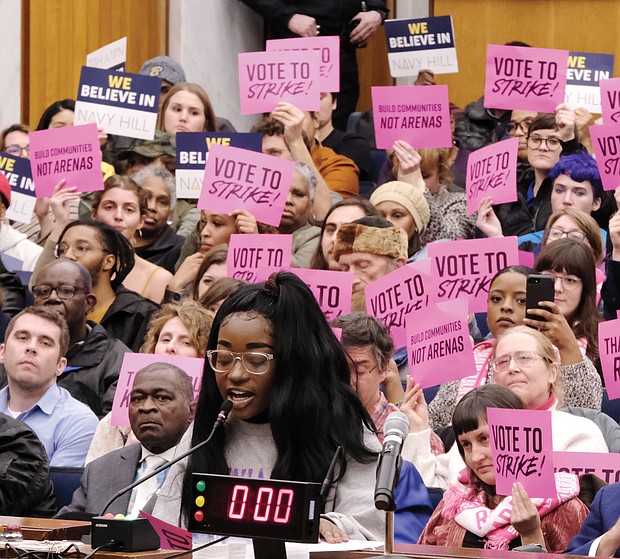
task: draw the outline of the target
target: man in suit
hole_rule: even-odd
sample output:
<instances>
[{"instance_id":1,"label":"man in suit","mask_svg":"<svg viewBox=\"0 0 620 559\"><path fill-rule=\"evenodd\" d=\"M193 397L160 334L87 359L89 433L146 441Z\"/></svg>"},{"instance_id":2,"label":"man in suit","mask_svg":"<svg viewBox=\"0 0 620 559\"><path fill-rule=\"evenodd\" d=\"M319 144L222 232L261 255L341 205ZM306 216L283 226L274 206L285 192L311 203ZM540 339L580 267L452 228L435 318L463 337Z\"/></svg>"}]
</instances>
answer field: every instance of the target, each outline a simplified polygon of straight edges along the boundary
<instances>
[{"instance_id":1,"label":"man in suit","mask_svg":"<svg viewBox=\"0 0 620 559\"><path fill-rule=\"evenodd\" d=\"M77 489L70 504L59 511L58 515L68 519L73 513L81 517L83 513L100 514L108 499L117 492L149 473L160 465L174 458L177 446L193 419L195 405L191 378L176 366L165 363L154 363L140 370L135 376L130 396L129 417L132 431L140 442L111 452L88 464L82 477L81 487ZM166 470L135 488L112 503L106 512L137 515L165 480Z\"/></svg>"},{"instance_id":2,"label":"man in suit","mask_svg":"<svg viewBox=\"0 0 620 559\"><path fill-rule=\"evenodd\" d=\"M566 553L573 555L577 555L605 557L620 557L620 483L614 483L604 487L598 491L592 504L588 515L579 532L570 543Z\"/></svg>"}]
</instances>

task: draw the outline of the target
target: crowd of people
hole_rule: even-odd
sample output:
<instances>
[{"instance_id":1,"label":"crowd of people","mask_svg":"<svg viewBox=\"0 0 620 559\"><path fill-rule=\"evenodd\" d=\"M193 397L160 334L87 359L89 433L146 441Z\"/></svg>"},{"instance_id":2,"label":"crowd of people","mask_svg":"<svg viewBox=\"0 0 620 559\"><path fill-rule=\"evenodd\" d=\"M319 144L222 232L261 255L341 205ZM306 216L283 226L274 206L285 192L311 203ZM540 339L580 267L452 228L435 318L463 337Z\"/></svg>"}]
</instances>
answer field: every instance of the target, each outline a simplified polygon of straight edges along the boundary
<instances>
[{"instance_id":1,"label":"crowd of people","mask_svg":"<svg viewBox=\"0 0 620 559\"><path fill-rule=\"evenodd\" d=\"M508 496L497 494L486 409L547 410L551 416L553 451L620 453L620 425L600 410L606 394L599 353L598 323L616 318L620 300L620 190L604 192L585 126L595 117L561 103L553 114L484 109L484 98L452 111L454 147L416 149L402 139L386 152L381 173L371 174L372 140L346 128L358 90L355 48L367 40L386 17L384 2L368 2L341 53L341 93L322 92L319 112L308 112L284 101L254 124L265 154L295 161L295 169L279 227L263 224L243 207L229 214L197 209L195 201L176 197L176 134L187 132L237 132L229 121L216 115L203 87L186 79L182 66L166 56L147 61L140 72L164 79L154 140L113 137L100 128L104 190L83 193L63 179L48 198L38 198L30 223L11 222L4 217L13 197L8 179L0 173L0 259L0 294L0 464L6 464L0 490L0 514L37 516L98 514L111 495L207 437L225 399L232 401L232 414L210 444L112 503L108 512L134 515L143 509L166 521L185 527L191 510L191 473L202 472L261 478L322 482L338 447L343 451L321 518L320 535L329 542L384 539L384 515L374 507L372 489L387 416L398 409L407 416L411 428L403 446L404 464L396 490L395 531L400 542L508 550L533 545L552 551L613 556L620 545L616 484L587 499L576 475L557 472L554 499L531 498L519 482ZM518 235L520 248L533 253L533 268L517 264L500 270L489 283L487 312L468 320L477 373L422 391L404 347L396 347L388 325L366 312L365 288L403 266L427 258L428 243ZM232 234L292 235L292 268L351 272L353 280L352 312L327 320L306 283L285 269L256 284L227 276L228 247ZM462 169L470 152L509 137L519 138L517 201L506 205L484 198L473 216L468 215ZM169 361L151 364L136 372L128 399L129 426L114 425L112 407L124 356L129 352L203 359L200 383ZM279 2L246 2L268 18L272 36L311 35L340 26L328 12L278 11ZM85 467L80 486L70 503L57 511L49 472L61 467ZM5 123L0 151L29 158L29 126ZM75 101L67 99L52 103L42 115L36 130L73 125ZM554 298L526 309L527 279L534 273L553 278ZM418 75L418 85L434 85L434 74L426 69ZM429 488L445 492L439 505L432 507ZM360 186L373 181L368 197L360 197Z\"/></svg>"}]
</instances>

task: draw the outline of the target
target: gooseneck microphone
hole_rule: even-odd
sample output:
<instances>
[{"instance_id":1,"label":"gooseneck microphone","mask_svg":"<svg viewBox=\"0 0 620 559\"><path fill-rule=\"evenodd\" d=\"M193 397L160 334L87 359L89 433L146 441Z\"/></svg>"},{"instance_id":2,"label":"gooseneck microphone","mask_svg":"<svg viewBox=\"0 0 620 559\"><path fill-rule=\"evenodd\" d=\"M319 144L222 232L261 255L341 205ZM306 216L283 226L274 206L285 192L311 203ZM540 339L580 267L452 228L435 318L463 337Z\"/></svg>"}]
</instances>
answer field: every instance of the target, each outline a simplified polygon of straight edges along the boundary
<instances>
[{"instance_id":1,"label":"gooseneck microphone","mask_svg":"<svg viewBox=\"0 0 620 559\"><path fill-rule=\"evenodd\" d=\"M400 456L403 444L409 433L409 419L403 412L395 411L388 416L384 425L384 436L383 447L379 458L374 496L375 506L378 510L394 511L396 507L395 496L395 488L399 479L402 460Z\"/></svg>"},{"instance_id":2,"label":"gooseneck microphone","mask_svg":"<svg viewBox=\"0 0 620 559\"><path fill-rule=\"evenodd\" d=\"M100 515L102 517L113 502L126 493L132 490L137 486L166 469L172 466L209 443L219 426L223 424L227 419L233 406L232 400L225 399L223 402L211 432L207 438L203 441L191 448L186 452L163 464L154 470L149 474L137 480L128 486L122 489L112 496L105 505Z\"/></svg>"}]
</instances>

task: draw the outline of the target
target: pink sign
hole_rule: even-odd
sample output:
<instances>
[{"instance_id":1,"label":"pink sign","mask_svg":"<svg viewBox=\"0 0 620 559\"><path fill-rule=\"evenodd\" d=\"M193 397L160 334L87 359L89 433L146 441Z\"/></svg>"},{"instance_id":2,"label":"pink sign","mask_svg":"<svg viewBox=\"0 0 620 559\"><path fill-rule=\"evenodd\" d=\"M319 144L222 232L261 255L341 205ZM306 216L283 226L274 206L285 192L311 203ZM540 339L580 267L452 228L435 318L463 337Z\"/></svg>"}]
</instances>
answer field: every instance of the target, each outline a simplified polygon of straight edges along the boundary
<instances>
[{"instance_id":1,"label":"pink sign","mask_svg":"<svg viewBox=\"0 0 620 559\"><path fill-rule=\"evenodd\" d=\"M227 277L248 281L250 283L257 283L266 280L272 272L291 267L292 249L292 235L268 234L234 234L230 236L227 264Z\"/></svg>"},{"instance_id":2,"label":"pink sign","mask_svg":"<svg viewBox=\"0 0 620 559\"><path fill-rule=\"evenodd\" d=\"M197 398L201 387L204 359L184 357L169 355L130 353L125 353L113 402L111 420L111 426L130 426L128 411L131 392L135 374L148 365L155 363L165 363L177 366L188 374L192 380L195 398Z\"/></svg>"},{"instance_id":3,"label":"pink sign","mask_svg":"<svg viewBox=\"0 0 620 559\"><path fill-rule=\"evenodd\" d=\"M598 323L598 329L599 349L601 365L607 391L610 400L620 398L620 319L616 319Z\"/></svg>"},{"instance_id":4,"label":"pink sign","mask_svg":"<svg viewBox=\"0 0 620 559\"><path fill-rule=\"evenodd\" d=\"M290 271L296 275L306 283L312 292L327 320L330 321L341 315L350 313L352 305L352 295L353 275L351 272L347 272L324 270L318 270L299 268L292 268Z\"/></svg>"},{"instance_id":5,"label":"pink sign","mask_svg":"<svg viewBox=\"0 0 620 559\"><path fill-rule=\"evenodd\" d=\"M290 102L305 111L314 111L319 109L321 88L320 75L320 56L318 52L308 51L301 56L298 52L259 52L239 53L238 62L241 114L258 114L272 111L280 101Z\"/></svg>"},{"instance_id":6,"label":"pink sign","mask_svg":"<svg viewBox=\"0 0 620 559\"><path fill-rule=\"evenodd\" d=\"M590 135L595 155L596 163L600 173L604 190L613 190L620 185L620 126L617 124L604 124L602 125L593 125L589 126Z\"/></svg>"},{"instance_id":7,"label":"pink sign","mask_svg":"<svg viewBox=\"0 0 620 559\"><path fill-rule=\"evenodd\" d=\"M141 510L139 516L148 520L160 538L160 548L166 550L187 550L192 549L193 541L192 534L188 531L159 519Z\"/></svg>"},{"instance_id":8,"label":"pink sign","mask_svg":"<svg viewBox=\"0 0 620 559\"><path fill-rule=\"evenodd\" d=\"M413 312L406 317L406 328L409 375L424 388L476 374L476 368L473 353L473 349L469 336L467 310L467 299L461 298L449 302L433 303L417 311Z\"/></svg>"},{"instance_id":9,"label":"pink sign","mask_svg":"<svg viewBox=\"0 0 620 559\"><path fill-rule=\"evenodd\" d=\"M603 79L599 81L601 100L603 123L611 125L620 123L620 78Z\"/></svg>"},{"instance_id":10,"label":"pink sign","mask_svg":"<svg viewBox=\"0 0 620 559\"><path fill-rule=\"evenodd\" d=\"M62 179L66 179L66 187L77 187L77 192L89 192L104 189L101 166L102 158L96 123L77 126L70 126L31 132L29 134L31 168L37 198L47 197L51 195L56 184Z\"/></svg>"},{"instance_id":11,"label":"pink sign","mask_svg":"<svg viewBox=\"0 0 620 559\"><path fill-rule=\"evenodd\" d=\"M295 165L293 161L235 147L213 144L210 148L197 207L208 211L227 214L239 209L248 210L258 221L277 227L280 222L290 187Z\"/></svg>"},{"instance_id":12,"label":"pink sign","mask_svg":"<svg viewBox=\"0 0 620 559\"><path fill-rule=\"evenodd\" d=\"M319 83L321 92L338 92L340 89L340 38L336 36L318 36L314 37L300 37L285 39L267 40L265 49L269 52L276 51L303 51L298 53L300 60L309 51L314 51L318 53L320 58L319 67Z\"/></svg>"},{"instance_id":13,"label":"pink sign","mask_svg":"<svg viewBox=\"0 0 620 559\"><path fill-rule=\"evenodd\" d=\"M490 108L524 110L552 113L558 105L564 102L569 51L552 49L521 47L489 44L487 48L487 60L484 99L484 106Z\"/></svg>"},{"instance_id":14,"label":"pink sign","mask_svg":"<svg viewBox=\"0 0 620 559\"><path fill-rule=\"evenodd\" d=\"M519 138L512 138L503 141L494 143L470 153L467 162L466 189L468 213L470 215L477 211L480 200L490 196L495 204L517 201L517 188L516 173Z\"/></svg>"},{"instance_id":15,"label":"pink sign","mask_svg":"<svg viewBox=\"0 0 620 559\"><path fill-rule=\"evenodd\" d=\"M556 496L556 492L553 459L551 412L544 410L529 410L489 408L487 414L497 494L504 495L511 495L514 482L521 482L530 498L551 498Z\"/></svg>"},{"instance_id":16,"label":"pink sign","mask_svg":"<svg viewBox=\"0 0 620 559\"><path fill-rule=\"evenodd\" d=\"M520 250L518 252L519 265L527 266L528 267L533 268L535 263L535 257L534 253L526 251Z\"/></svg>"},{"instance_id":17,"label":"pink sign","mask_svg":"<svg viewBox=\"0 0 620 559\"><path fill-rule=\"evenodd\" d=\"M428 254L433 260L434 270L438 283L437 297L442 301L464 296L469 297L469 312L486 312L488 294L491 281L493 277L500 269L519 264L517 237L505 237L503 238L490 238L429 243L428 248Z\"/></svg>"},{"instance_id":18,"label":"pink sign","mask_svg":"<svg viewBox=\"0 0 620 559\"><path fill-rule=\"evenodd\" d=\"M593 474L608 483L616 483L620 482L620 453L568 452L554 452L553 457L554 467L556 472L562 472L571 473L579 476L587 474Z\"/></svg>"},{"instance_id":19,"label":"pink sign","mask_svg":"<svg viewBox=\"0 0 620 559\"><path fill-rule=\"evenodd\" d=\"M444 85L434 86L380 86L371 88L374 124L377 149L391 149L396 140L404 140L408 142L414 147L427 147L432 148L449 147L453 146L450 118L448 91L448 86Z\"/></svg>"},{"instance_id":20,"label":"pink sign","mask_svg":"<svg viewBox=\"0 0 620 559\"><path fill-rule=\"evenodd\" d=\"M406 318L412 313L426 307L429 303L434 301L437 290L436 281L432 273L432 265L430 257L399 268L369 285L365 289L366 306L368 314L377 318L388 327L396 348L407 346Z\"/></svg>"}]
</instances>

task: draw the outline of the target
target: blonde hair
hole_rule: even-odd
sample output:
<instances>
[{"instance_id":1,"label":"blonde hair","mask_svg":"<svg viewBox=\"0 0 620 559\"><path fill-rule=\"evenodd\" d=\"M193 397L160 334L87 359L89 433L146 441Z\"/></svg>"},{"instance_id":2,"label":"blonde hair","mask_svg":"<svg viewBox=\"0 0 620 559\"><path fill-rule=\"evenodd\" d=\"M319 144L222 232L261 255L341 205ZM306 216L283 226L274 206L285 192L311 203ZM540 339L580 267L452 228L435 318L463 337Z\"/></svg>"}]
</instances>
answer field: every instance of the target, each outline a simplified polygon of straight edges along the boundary
<instances>
[{"instance_id":1,"label":"blonde hair","mask_svg":"<svg viewBox=\"0 0 620 559\"><path fill-rule=\"evenodd\" d=\"M561 217L565 216L574 221L585 235L597 266L604 260L603 240L600 228L596 221L588 214L582 211L567 207L552 213L546 224L542 239L542 247L546 246L548 239L548 231Z\"/></svg>"}]
</instances>

